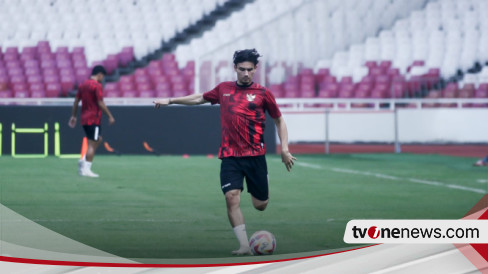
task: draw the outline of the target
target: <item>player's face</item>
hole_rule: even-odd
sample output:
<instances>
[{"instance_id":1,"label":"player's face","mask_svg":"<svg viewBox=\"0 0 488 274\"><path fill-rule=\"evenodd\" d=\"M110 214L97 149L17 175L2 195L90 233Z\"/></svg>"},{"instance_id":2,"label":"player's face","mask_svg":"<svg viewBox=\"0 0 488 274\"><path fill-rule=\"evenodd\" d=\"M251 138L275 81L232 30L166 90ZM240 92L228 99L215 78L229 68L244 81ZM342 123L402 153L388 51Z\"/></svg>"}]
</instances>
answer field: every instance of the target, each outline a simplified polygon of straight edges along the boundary
<instances>
[{"instance_id":1,"label":"player's face","mask_svg":"<svg viewBox=\"0 0 488 274\"><path fill-rule=\"evenodd\" d=\"M97 76L97 81L101 83L103 82L104 77L103 73L99 73Z\"/></svg>"},{"instance_id":2,"label":"player's face","mask_svg":"<svg viewBox=\"0 0 488 274\"><path fill-rule=\"evenodd\" d=\"M234 68L237 74L237 83L241 85L249 85L252 81L254 74L256 70L256 66L251 62L248 61L236 64Z\"/></svg>"}]
</instances>

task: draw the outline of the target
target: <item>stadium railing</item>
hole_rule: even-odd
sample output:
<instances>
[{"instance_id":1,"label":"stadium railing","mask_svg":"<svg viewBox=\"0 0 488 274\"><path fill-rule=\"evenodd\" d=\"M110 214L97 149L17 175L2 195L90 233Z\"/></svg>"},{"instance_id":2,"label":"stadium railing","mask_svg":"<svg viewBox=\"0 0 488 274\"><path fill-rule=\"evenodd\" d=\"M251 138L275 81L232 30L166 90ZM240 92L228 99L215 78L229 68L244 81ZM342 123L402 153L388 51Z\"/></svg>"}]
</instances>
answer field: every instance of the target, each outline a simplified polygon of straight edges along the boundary
<instances>
[{"instance_id":1,"label":"stadium railing","mask_svg":"<svg viewBox=\"0 0 488 274\"><path fill-rule=\"evenodd\" d=\"M278 104L283 109L294 111L300 111L313 110L317 111L324 110L353 110L357 109L378 110L391 110L399 108L433 109L442 108L484 108L488 107L488 98L484 99L476 98L441 98L431 99L427 98L407 99L400 99L396 98L388 99L350 98L276 98ZM0 98L0 106L32 105L33 106L64 106L73 104L73 98ZM106 105L121 105L128 106L132 105L143 106L152 106L154 98L105 98Z\"/></svg>"}]
</instances>

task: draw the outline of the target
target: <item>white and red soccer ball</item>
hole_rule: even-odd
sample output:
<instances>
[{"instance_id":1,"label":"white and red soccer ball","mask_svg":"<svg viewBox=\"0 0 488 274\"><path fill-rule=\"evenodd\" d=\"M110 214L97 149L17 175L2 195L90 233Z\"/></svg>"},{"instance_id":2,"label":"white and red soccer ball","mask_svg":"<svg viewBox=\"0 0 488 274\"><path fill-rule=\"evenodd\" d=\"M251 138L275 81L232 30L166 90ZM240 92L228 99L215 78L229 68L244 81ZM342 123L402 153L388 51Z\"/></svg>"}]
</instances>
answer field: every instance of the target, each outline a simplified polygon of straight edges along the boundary
<instances>
[{"instance_id":1,"label":"white and red soccer ball","mask_svg":"<svg viewBox=\"0 0 488 274\"><path fill-rule=\"evenodd\" d=\"M254 255L271 255L274 251L276 247L276 240L273 234L267 231L261 230L263 231L258 231L253 234L250 239L249 243L251 250Z\"/></svg>"}]
</instances>

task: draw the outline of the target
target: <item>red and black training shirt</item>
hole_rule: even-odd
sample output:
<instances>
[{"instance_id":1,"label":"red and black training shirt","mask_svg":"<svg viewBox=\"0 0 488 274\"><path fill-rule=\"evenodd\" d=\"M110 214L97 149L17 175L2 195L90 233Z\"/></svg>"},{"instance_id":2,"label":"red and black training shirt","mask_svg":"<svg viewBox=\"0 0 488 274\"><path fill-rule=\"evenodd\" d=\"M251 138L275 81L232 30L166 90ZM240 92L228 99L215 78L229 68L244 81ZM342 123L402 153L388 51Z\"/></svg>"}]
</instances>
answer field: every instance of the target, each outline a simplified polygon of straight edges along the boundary
<instances>
[{"instance_id":1,"label":"red and black training shirt","mask_svg":"<svg viewBox=\"0 0 488 274\"><path fill-rule=\"evenodd\" d=\"M252 83L247 86L241 86L234 82L223 82L211 90L203 94L203 98L213 104L220 104L221 124L222 131L221 140L221 146L219 150L219 158L255 156L264 155L266 151L263 135L265 127L265 113L267 110L271 117L275 119L281 117L281 113L273 95L270 90L256 83Z\"/></svg>"},{"instance_id":2,"label":"red and black training shirt","mask_svg":"<svg viewBox=\"0 0 488 274\"><path fill-rule=\"evenodd\" d=\"M81 125L100 125L102 116L102 111L98 105L98 101L103 100L103 93L102 84L97 81L92 79L88 79L82 83L79 87L77 93L75 97L81 99L82 104L81 113Z\"/></svg>"}]
</instances>

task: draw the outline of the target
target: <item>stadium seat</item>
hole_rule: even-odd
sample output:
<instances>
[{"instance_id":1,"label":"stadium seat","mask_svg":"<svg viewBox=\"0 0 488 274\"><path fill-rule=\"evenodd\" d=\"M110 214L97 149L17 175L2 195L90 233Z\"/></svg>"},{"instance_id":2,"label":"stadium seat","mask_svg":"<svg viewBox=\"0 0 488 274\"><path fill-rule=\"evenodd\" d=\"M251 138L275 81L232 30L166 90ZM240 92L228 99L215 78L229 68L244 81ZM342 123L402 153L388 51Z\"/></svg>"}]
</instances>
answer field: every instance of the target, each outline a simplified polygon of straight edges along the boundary
<instances>
[{"instance_id":1,"label":"stadium seat","mask_svg":"<svg viewBox=\"0 0 488 274\"><path fill-rule=\"evenodd\" d=\"M12 96L12 92L9 90L0 90L0 98L11 98Z\"/></svg>"},{"instance_id":2,"label":"stadium seat","mask_svg":"<svg viewBox=\"0 0 488 274\"><path fill-rule=\"evenodd\" d=\"M426 97L426 98L433 99L438 99L442 97L441 92L442 91L436 90L431 90ZM438 103L422 103L422 107L427 108L438 107L441 105Z\"/></svg>"},{"instance_id":3,"label":"stadium seat","mask_svg":"<svg viewBox=\"0 0 488 274\"><path fill-rule=\"evenodd\" d=\"M46 97L52 97L50 98L59 97L61 94L61 84L60 84L57 82L47 82L46 85L46 89L45 91Z\"/></svg>"},{"instance_id":4,"label":"stadium seat","mask_svg":"<svg viewBox=\"0 0 488 274\"><path fill-rule=\"evenodd\" d=\"M480 85L480 86L476 91L475 89L474 96L476 98L481 98L485 99L488 98L488 85ZM488 104L484 103L477 103L472 105L474 107L488 107Z\"/></svg>"},{"instance_id":5,"label":"stadium seat","mask_svg":"<svg viewBox=\"0 0 488 274\"><path fill-rule=\"evenodd\" d=\"M122 90L122 97L127 98L134 98L138 97L138 95L137 91L133 90Z\"/></svg>"},{"instance_id":6,"label":"stadium seat","mask_svg":"<svg viewBox=\"0 0 488 274\"><path fill-rule=\"evenodd\" d=\"M339 90L339 84L335 83L330 83L326 85L322 85L319 91L318 96L318 97L323 98L335 98L338 96Z\"/></svg>"}]
</instances>

